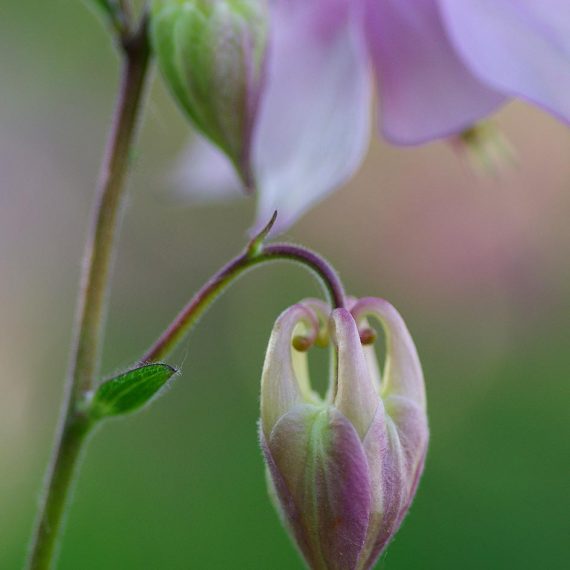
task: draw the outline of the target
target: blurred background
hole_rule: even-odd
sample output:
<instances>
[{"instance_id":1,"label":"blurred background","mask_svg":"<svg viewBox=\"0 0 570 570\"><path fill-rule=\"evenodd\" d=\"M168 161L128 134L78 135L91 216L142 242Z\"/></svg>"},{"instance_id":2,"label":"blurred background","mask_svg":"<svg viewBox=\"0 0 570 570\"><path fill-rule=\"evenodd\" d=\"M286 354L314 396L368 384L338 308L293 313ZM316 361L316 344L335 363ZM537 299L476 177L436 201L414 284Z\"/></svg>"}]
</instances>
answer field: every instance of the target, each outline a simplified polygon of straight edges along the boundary
<instances>
[{"instance_id":1,"label":"blurred background","mask_svg":"<svg viewBox=\"0 0 570 570\"><path fill-rule=\"evenodd\" d=\"M430 405L432 440L425 475L410 514L378 569L564 569L570 557L568 533L570 324L570 131L549 117L520 103L504 109L497 120L518 151L519 164L497 176L481 178L469 170L447 143L415 149L397 149L375 140L364 168L351 184L304 217L287 237L318 250L334 262L352 294L384 296L400 309L413 333L424 365ZM96 176L117 86L118 63L102 27L79 0L29 3L3 0L0 15L0 569L12 570L22 565L61 401L82 251ZM260 270L241 280L203 319L200 326L172 361L184 370L169 392L146 412L108 425L91 440L70 511L59 570L141 569L290 570L303 568L267 498L256 430L260 373L270 329L280 311L301 298L319 293L314 281L300 269L284 265ZM138 357L201 283L240 249L253 214L253 202L191 208L169 186L168 170L187 138L189 128L159 82L155 80L137 153L115 276L104 362L105 374L127 366ZM315 355L313 374L323 378L325 358Z\"/></svg>"}]
</instances>

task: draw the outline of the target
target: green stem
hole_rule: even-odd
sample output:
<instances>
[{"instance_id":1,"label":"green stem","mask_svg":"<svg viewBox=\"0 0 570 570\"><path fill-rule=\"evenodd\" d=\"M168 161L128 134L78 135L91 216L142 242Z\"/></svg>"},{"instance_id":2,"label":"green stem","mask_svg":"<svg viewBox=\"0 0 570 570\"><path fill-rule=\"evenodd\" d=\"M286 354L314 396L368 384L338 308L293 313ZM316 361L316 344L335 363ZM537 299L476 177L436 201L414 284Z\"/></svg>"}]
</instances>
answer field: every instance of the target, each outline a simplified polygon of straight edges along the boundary
<instances>
[{"instance_id":1,"label":"green stem","mask_svg":"<svg viewBox=\"0 0 570 570\"><path fill-rule=\"evenodd\" d=\"M139 115L143 101L150 57L146 18L137 32L123 42L124 60L123 77L114 120L107 151L102 167L98 188L93 227L87 243L83 276L79 299L75 346L58 435L45 485L27 565L28 570L47 570L53 567L58 539L61 532L65 510L80 456L90 425L81 410L81 405L87 393L93 388L98 370L110 277L117 232L121 216L127 170Z\"/></svg>"},{"instance_id":2,"label":"green stem","mask_svg":"<svg viewBox=\"0 0 570 570\"><path fill-rule=\"evenodd\" d=\"M170 354L184 337L193 327L201 316L207 309L227 288L231 284L244 273L252 268L265 263L280 260L291 261L307 267L318 277L333 307L343 307L345 303L345 293L341 282L333 268L322 257L307 249L289 244L274 244L257 248L256 239L248 249L225 266L206 283L194 296L167 328L161 336L142 358L142 362L155 362L163 359Z\"/></svg>"},{"instance_id":3,"label":"green stem","mask_svg":"<svg viewBox=\"0 0 570 570\"><path fill-rule=\"evenodd\" d=\"M53 461L47 476L40 514L27 567L31 570L46 570L52 567L55 560L57 541L64 517L67 499L71 488L83 445L89 430L90 425L86 419L79 416L67 419L54 452Z\"/></svg>"},{"instance_id":4,"label":"green stem","mask_svg":"<svg viewBox=\"0 0 570 570\"><path fill-rule=\"evenodd\" d=\"M146 25L125 46L125 60L123 78L115 117L106 155L101 172L92 233L86 246L84 271L80 296L78 331L72 375L77 398L90 390L98 372L97 367L99 360L111 270L124 197L125 180L130 160L130 154L142 102L150 55Z\"/></svg>"}]
</instances>

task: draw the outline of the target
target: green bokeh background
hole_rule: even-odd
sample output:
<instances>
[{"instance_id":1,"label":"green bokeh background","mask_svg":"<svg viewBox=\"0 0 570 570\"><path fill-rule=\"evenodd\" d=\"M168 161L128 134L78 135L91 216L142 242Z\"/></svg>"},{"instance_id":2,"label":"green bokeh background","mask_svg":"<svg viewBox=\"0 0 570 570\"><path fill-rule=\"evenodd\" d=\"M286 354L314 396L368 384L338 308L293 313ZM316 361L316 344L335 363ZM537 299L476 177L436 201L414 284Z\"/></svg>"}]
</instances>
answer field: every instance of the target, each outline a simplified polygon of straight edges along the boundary
<instances>
[{"instance_id":1,"label":"green bokeh background","mask_svg":"<svg viewBox=\"0 0 570 570\"><path fill-rule=\"evenodd\" d=\"M433 438L425 474L409 517L378 567L393 570L517 569L554 570L567 568L570 559L568 418L570 366L570 137L566 128L535 110L516 104L500 114L499 121L519 151L520 166L494 178L476 178L443 143L420 149L394 149L376 141L357 179L304 218L287 236L321 251L336 264L352 294L386 296L400 309L415 337L426 372ZM0 473L0 569L12 570L22 565L61 398L82 249L94 181L117 84L118 64L102 27L79 0L20 2L4 0L0 8ZM244 277L211 311L172 361L184 370L167 394L150 409L126 420L112 422L94 436L84 461L69 516L59 568L63 570L137 569L290 570L303 568L266 497L262 460L257 444L258 388L265 347L275 317L290 303L319 293L312 279L298 268L275 265ZM114 282L104 364L106 374L122 368L137 358L193 291L242 246L254 207L250 201L194 208L174 193L168 171L189 130L160 83L155 80L139 147ZM314 377L324 377L325 359L317 354L313 366Z\"/></svg>"}]
</instances>

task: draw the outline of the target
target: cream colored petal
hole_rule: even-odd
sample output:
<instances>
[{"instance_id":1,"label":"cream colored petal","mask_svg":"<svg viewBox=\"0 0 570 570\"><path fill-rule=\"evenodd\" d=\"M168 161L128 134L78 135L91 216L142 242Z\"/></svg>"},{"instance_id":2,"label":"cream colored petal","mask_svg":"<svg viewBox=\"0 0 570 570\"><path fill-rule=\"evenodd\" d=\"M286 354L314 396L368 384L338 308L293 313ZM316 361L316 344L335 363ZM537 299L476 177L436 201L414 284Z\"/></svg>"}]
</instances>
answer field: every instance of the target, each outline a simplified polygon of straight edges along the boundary
<instances>
[{"instance_id":1,"label":"cream colored petal","mask_svg":"<svg viewBox=\"0 0 570 570\"><path fill-rule=\"evenodd\" d=\"M295 350L292 346L293 335L299 323L304 323L307 329L315 336L318 330L318 323L314 314L305 306L299 304L293 306L282 313L275 323L269 342L262 374L261 393L261 419L263 432L267 438L271 430L280 417L286 413L295 405L303 402L308 382L308 377L302 373L300 379L296 372L303 369L302 363L298 362L294 364L293 354ZM306 359L306 354L300 355Z\"/></svg>"},{"instance_id":2,"label":"cream colored petal","mask_svg":"<svg viewBox=\"0 0 570 570\"><path fill-rule=\"evenodd\" d=\"M357 320L366 315L371 315L377 317L383 325L386 335L386 357L381 394L383 400L389 396L397 396L408 398L424 410L426 406L426 398L423 374L416 348L407 327L402 318L395 308L385 300L377 298L363 298L356 303L351 311Z\"/></svg>"},{"instance_id":3,"label":"cream colored petal","mask_svg":"<svg viewBox=\"0 0 570 570\"><path fill-rule=\"evenodd\" d=\"M379 398L370 374L356 323L350 312L345 309L337 309L332 313L331 324L331 336L336 346L338 355L336 393L334 399L334 404L353 424L362 439L368 430L376 412L379 402Z\"/></svg>"}]
</instances>

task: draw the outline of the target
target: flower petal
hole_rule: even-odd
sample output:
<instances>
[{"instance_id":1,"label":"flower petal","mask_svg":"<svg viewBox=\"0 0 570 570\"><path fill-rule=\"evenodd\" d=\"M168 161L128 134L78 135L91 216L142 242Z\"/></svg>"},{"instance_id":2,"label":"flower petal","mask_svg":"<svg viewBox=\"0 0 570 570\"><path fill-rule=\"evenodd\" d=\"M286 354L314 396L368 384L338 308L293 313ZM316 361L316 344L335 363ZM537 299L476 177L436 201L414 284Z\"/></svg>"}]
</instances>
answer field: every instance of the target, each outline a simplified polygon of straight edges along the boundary
<instances>
[{"instance_id":1,"label":"flower petal","mask_svg":"<svg viewBox=\"0 0 570 570\"><path fill-rule=\"evenodd\" d=\"M370 569L399 527L415 494L424 463L427 448L429 433L427 422L425 389L422 370L414 343L402 318L392 305L381 299L373 298L363 298L356 302L351 309L357 322L366 315L378 318L385 329L386 355L381 390L382 402L363 443L368 460L373 488L379 490L374 494L373 515L371 519L371 534L374 540L368 540L366 548L366 563L362 569Z\"/></svg>"},{"instance_id":2,"label":"flower petal","mask_svg":"<svg viewBox=\"0 0 570 570\"><path fill-rule=\"evenodd\" d=\"M310 556L311 547L308 536L305 534L302 522L302 512L303 504L297 505L284 477L279 471L272 454L265 436L262 429L260 429L260 445L266 464L266 476L269 495L282 523L290 533L302 555L308 560Z\"/></svg>"},{"instance_id":3,"label":"flower petal","mask_svg":"<svg viewBox=\"0 0 570 570\"><path fill-rule=\"evenodd\" d=\"M187 198L192 202L205 203L243 198L245 194L242 183L233 165L226 155L217 147L202 136L197 134L181 152L173 167L172 181L178 194Z\"/></svg>"},{"instance_id":4,"label":"flower petal","mask_svg":"<svg viewBox=\"0 0 570 570\"><path fill-rule=\"evenodd\" d=\"M367 306L371 308L371 313L379 318L383 325L386 333L386 357L381 395L386 413L390 420L388 424L394 427L393 433L389 433L391 450L397 455L402 457L398 461L403 473L403 479L407 482L405 489L408 506L415 491L423 466L429 438L429 430L427 420L425 387L422 369L413 340L403 319L393 306L381 299L365 298L360 301L361 305L354 309L358 311ZM404 504L403 510L400 514L400 521L407 508ZM396 453L396 441L399 449Z\"/></svg>"},{"instance_id":5,"label":"flower petal","mask_svg":"<svg viewBox=\"0 0 570 570\"><path fill-rule=\"evenodd\" d=\"M566 0L463 0L439 0L450 33L463 58L476 76L498 90L527 99L570 121L570 2Z\"/></svg>"},{"instance_id":6,"label":"flower petal","mask_svg":"<svg viewBox=\"0 0 570 570\"><path fill-rule=\"evenodd\" d=\"M376 413L380 400L368 364L361 341L356 323L350 312L345 309L335 309L332 314L331 321L332 335L338 351L337 378L337 386L334 404L339 410L355 427L361 438L365 436Z\"/></svg>"},{"instance_id":7,"label":"flower petal","mask_svg":"<svg viewBox=\"0 0 570 570\"><path fill-rule=\"evenodd\" d=\"M368 41L377 73L381 98L381 119L386 137L395 143L414 144L449 135L463 130L495 110L505 100L500 94L483 84L469 71L456 53L443 26L436 0L367 0L366 28ZM460 4L459 0L449 0Z\"/></svg>"},{"instance_id":8,"label":"flower petal","mask_svg":"<svg viewBox=\"0 0 570 570\"><path fill-rule=\"evenodd\" d=\"M259 193L257 225L262 226L275 210L280 211L274 231L284 231L310 207L347 180L360 164L368 147L371 89L366 51L358 23L350 0L275 0L272 5L272 27L270 52L268 56L266 85L254 138L254 167Z\"/></svg>"},{"instance_id":9,"label":"flower petal","mask_svg":"<svg viewBox=\"0 0 570 570\"><path fill-rule=\"evenodd\" d=\"M373 490L373 502L367 543L362 557L367 561L362 568L367 569L371 567L398 528L398 520L401 510L407 499L403 452L398 433L391 419L387 417L383 404L381 404L363 443L370 470L371 485Z\"/></svg>"},{"instance_id":10,"label":"flower petal","mask_svg":"<svg viewBox=\"0 0 570 570\"><path fill-rule=\"evenodd\" d=\"M373 316L379 319L385 329L386 337L386 359L382 376L381 396L384 400L390 396L406 398L416 405L422 410L426 410L426 400L424 380L420 361L413 340L405 323L396 309L388 302L379 298L368 297L361 299L352 307L351 311L356 321L367 315Z\"/></svg>"},{"instance_id":11,"label":"flower petal","mask_svg":"<svg viewBox=\"0 0 570 570\"><path fill-rule=\"evenodd\" d=\"M308 385L308 378L299 377L298 372L302 367L294 363L292 341L293 334L298 325L303 324L309 329L313 329L315 336L318 332L318 321L310 309L303 305L297 304L289 308L281 314L274 325L268 346L262 374L261 395L261 423L263 432L267 438L277 421L292 408L303 401L307 396L306 392L311 389Z\"/></svg>"},{"instance_id":12,"label":"flower petal","mask_svg":"<svg viewBox=\"0 0 570 570\"><path fill-rule=\"evenodd\" d=\"M284 516L294 515L288 522L310 567L315 570L356 570L362 548L365 542L370 514L371 492L367 460L358 434L349 421L336 409L303 405L296 408L280 419L273 430L266 446L270 454L268 465L274 479L275 489L284 508Z\"/></svg>"}]
</instances>

